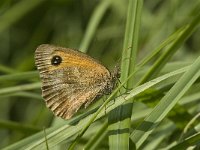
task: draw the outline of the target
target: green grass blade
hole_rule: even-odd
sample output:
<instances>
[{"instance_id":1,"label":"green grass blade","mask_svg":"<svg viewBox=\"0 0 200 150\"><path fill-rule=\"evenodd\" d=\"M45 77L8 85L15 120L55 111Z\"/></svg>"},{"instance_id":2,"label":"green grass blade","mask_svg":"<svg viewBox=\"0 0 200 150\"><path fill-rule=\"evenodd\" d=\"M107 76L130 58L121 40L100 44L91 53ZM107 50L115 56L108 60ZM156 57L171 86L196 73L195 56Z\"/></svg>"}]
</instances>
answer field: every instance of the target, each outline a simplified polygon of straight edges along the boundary
<instances>
[{"instance_id":1,"label":"green grass blade","mask_svg":"<svg viewBox=\"0 0 200 150\"><path fill-rule=\"evenodd\" d=\"M130 0L129 2L129 6L128 10L127 19L126 29L124 41L124 50L122 54L121 71L121 79L120 77L121 82L125 81L125 80L135 69L136 56L138 47L138 38L140 26L140 21L143 2L142 0ZM114 150L119 149L129 149L129 137L130 133L129 132L131 125L132 105L132 101L128 101L128 102L112 111L109 115L109 129L111 134L109 134L109 148ZM125 86L128 88L132 88L134 83L134 76L132 76ZM122 91L125 92L124 88Z\"/></svg>"},{"instance_id":2,"label":"green grass blade","mask_svg":"<svg viewBox=\"0 0 200 150\"><path fill-rule=\"evenodd\" d=\"M0 23L1 21L0 28L0 33L8 28L14 23L18 21L18 20L40 4L46 0L23 0L19 2L11 8L7 10L4 14L0 16Z\"/></svg>"},{"instance_id":3,"label":"green grass blade","mask_svg":"<svg viewBox=\"0 0 200 150\"><path fill-rule=\"evenodd\" d=\"M107 134L107 130L108 124L109 123L105 122L100 129L90 141L89 139L89 142L85 145L84 149L88 150L91 149L89 150L94 150L98 148L98 144L104 139Z\"/></svg>"},{"instance_id":4,"label":"green grass blade","mask_svg":"<svg viewBox=\"0 0 200 150\"><path fill-rule=\"evenodd\" d=\"M191 137L176 145L169 149L170 150L174 150L185 149L189 147L190 146L192 146L199 145L200 141L199 143L200 139L200 133L198 133L196 134Z\"/></svg>"},{"instance_id":5,"label":"green grass blade","mask_svg":"<svg viewBox=\"0 0 200 150\"><path fill-rule=\"evenodd\" d=\"M0 72L7 73L14 73L17 72L13 69L8 67L1 64L0 65Z\"/></svg>"},{"instance_id":6,"label":"green grass blade","mask_svg":"<svg viewBox=\"0 0 200 150\"><path fill-rule=\"evenodd\" d=\"M143 66L152 60L156 55L160 53L163 48L167 46L180 36L185 29L186 31L187 27L186 25L185 27L183 27L178 30L170 36L155 49L153 50L151 54L146 56L142 61L137 64L137 67L141 67Z\"/></svg>"},{"instance_id":7,"label":"green grass blade","mask_svg":"<svg viewBox=\"0 0 200 150\"><path fill-rule=\"evenodd\" d=\"M59 127L54 127L46 130L47 132L47 138L49 146L49 148L51 148L56 145L67 139L70 140L70 137L77 134L83 127L88 127L88 124L89 120L93 122L93 120L97 119L105 115L104 106L99 109L101 111L96 112L95 117L92 116L94 115L88 115L88 113L86 113L80 116L87 116L86 118L82 119L84 117L80 117L78 120L74 119L73 119L63 125L57 126ZM129 94L128 93L126 97L123 96L116 98L115 103L107 108L106 112L108 112L108 113L117 107L121 105L127 100L131 99L138 94L155 85L165 80L180 74L184 72L188 69L188 67L184 67L184 68L171 72L155 79L135 88L136 89L131 90ZM43 132L39 133L12 145L9 146L4 149L8 150L6 149L12 150L20 148L29 148L41 149L45 147L45 141L44 137ZM137 120L144 117L145 116L141 115L144 111L143 109L142 112L138 112L135 116ZM67 124L73 124L79 122L77 121L82 120L75 126L71 126L65 124L69 123ZM109 102L105 101L106 105ZM83 132L84 131L85 133L85 130L81 131ZM135 119L131 120L134 121L134 120ZM117 93L117 88L116 91Z\"/></svg>"},{"instance_id":8,"label":"green grass blade","mask_svg":"<svg viewBox=\"0 0 200 150\"><path fill-rule=\"evenodd\" d=\"M168 113L175 105L178 101L185 93L200 75L200 69L199 71L200 65L200 56L192 65L186 73L185 73L162 99L160 102L154 109L150 114L134 131L131 135L131 138L134 143L135 143L137 148L139 148L149 135L157 126Z\"/></svg>"},{"instance_id":9,"label":"green grass blade","mask_svg":"<svg viewBox=\"0 0 200 150\"><path fill-rule=\"evenodd\" d=\"M5 88L1 88L0 91L0 95L2 95L10 93L22 91L27 90L39 89L41 87L41 83L39 81L38 83L34 83L22 85L14 86Z\"/></svg>"},{"instance_id":10,"label":"green grass blade","mask_svg":"<svg viewBox=\"0 0 200 150\"><path fill-rule=\"evenodd\" d=\"M37 132L41 130L40 128L30 125L21 124L11 121L0 120L0 128L4 128L12 130L14 130L27 134L32 134Z\"/></svg>"},{"instance_id":11,"label":"green grass blade","mask_svg":"<svg viewBox=\"0 0 200 150\"><path fill-rule=\"evenodd\" d=\"M106 11L109 7L111 3L112 0L102 0L104 1L100 1L99 5L97 7L92 15L92 16L87 26L87 28L82 41L79 48L82 52L86 52L93 37L101 20Z\"/></svg>"},{"instance_id":12,"label":"green grass blade","mask_svg":"<svg viewBox=\"0 0 200 150\"><path fill-rule=\"evenodd\" d=\"M176 126L173 124L174 123L166 119L162 124L160 128L156 131L156 133L152 135L152 139L150 143L149 141L148 144L147 144L141 149L145 150L149 150L152 149L150 150L158 149L158 147L162 142L162 141L166 139L171 135L174 130L175 132Z\"/></svg>"},{"instance_id":13,"label":"green grass blade","mask_svg":"<svg viewBox=\"0 0 200 150\"><path fill-rule=\"evenodd\" d=\"M200 12L192 21L188 26L186 30L181 34L179 38L177 38L170 48L164 53L163 54L154 64L150 69L148 73L140 80L139 84L145 83L147 81L158 73L174 54L183 43L195 30L198 26L200 21Z\"/></svg>"},{"instance_id":14,"label":"green grass blade","mask_svg":"<svg viewBox=\"0 0 200 150\"><path fill-rule=\"evenodd\" d=\"M5 75L1 75L0 78L0 82L14 81L27 80L32 80L34 77L34 79L39 77L38 72L36 71L30 71L28 72L14 73L13 74Z\"/></svg>"}]
</instances>

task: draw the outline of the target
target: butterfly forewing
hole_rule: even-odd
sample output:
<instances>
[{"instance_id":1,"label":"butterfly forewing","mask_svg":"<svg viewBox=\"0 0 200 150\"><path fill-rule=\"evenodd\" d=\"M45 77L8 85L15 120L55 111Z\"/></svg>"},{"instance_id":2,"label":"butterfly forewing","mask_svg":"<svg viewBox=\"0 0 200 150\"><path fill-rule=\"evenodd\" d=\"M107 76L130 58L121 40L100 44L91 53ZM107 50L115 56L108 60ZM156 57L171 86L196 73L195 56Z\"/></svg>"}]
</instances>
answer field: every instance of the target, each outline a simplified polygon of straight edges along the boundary
<instances>
[{"instance_id":1,"label":"butterfly forewing","mask_svg":"<svg viewBox=\"0 0 200 150\"><path fill-rule=\"evenodd\" d=\"M102 65L99 62L83 53L78 51L66 48L45 44L40 46L36 50L35 57L36 65L40 73L40 77L42 81L42 95L45 101L47 106L53 111L55 115L59 116L65 119L71 118L78 110L82 105L88 106L97 96L99 97L103 95L107 89L109 90L115 86L112 85L113 79L109 71Z\"/></svg>"}]
</instances>

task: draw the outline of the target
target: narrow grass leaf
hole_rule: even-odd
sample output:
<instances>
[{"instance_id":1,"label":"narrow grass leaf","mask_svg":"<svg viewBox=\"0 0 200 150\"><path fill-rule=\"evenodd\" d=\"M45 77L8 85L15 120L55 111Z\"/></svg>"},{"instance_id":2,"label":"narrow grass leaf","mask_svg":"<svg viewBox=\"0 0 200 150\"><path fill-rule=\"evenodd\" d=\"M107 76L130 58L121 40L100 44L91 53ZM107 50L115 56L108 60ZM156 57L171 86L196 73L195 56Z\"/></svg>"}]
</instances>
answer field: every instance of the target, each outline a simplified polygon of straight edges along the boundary
<instances>
[{"instance_id":1,"label":"narrow grass leaf","mask_svg":"<svg viewBox=\"0 0 200 150\"><path fill-rule=\"evenodd\" d=\"M135 143L137 148L139 148L149 135L158 125L162 120L175 105L178 101L185 93L191 86L196 80L200 75L200 69L199 71L200 65L200 57L198 57L196 61L190 66L189 70L185 73L162 99L159 103L153 110L150 114L134 131L131 135L131 138L134 143Z\"/></svg>"},{"instance_id":2,"label":"narrow grass leaf","mask_svg":"<svg viewBox=\"0 0 200 150\"><path fill-rule=\"evenodd\" d=\"M14 81L27 80L32 80L32 79L37 77L38 79L39 75L38 77L38 72L36 71L31 71L29 72L24 72L16 73L5 75L1 75L0 78L0 82Z\"/></svg>"},{"instance_id":3,"label":"narrow grass leaf","mask_svg":"<svg viewBox=\"0 0 200 150\"><path fill-rule=\"evenodd\" d=\"M90 119L93 123L93 121L105 115L104 108L103 110L104 106L99 109L101 111L96 112L95 118L91 118L94 116L87 113L86 113L80 116L87 116L87 117L83 119L82 117L78 118L78 120L72 119L68 121L65 125L62 125L55 127L50 128L46 130L47 134L47 137L49 148L51 148L58 144L67 139L70 140L70 137L77 134L81 129L87 125L88 128L88 123ZM109 113L112 110L121 105L127 100L131 99L138 94L159 83L167 79L185 72L188 68L189 67L185 67L178 70L169 73L157 78L142 85L137 87L129 92L125 97L123 96L116 98L115 103L112 105L108 107L106 111ZM20 148L24 148L31 149L29 148L41 149L45 147L45 141L44 137L43 132L39 132L41 133L37 133L37 134L25 139L18 142L5 148L5 150L14 150ZM135 114L134 117L137 120L144 117L145 116L141 115L144 111L143 109L142 112L138 112L136 116ZM78 124L74 126L70 126L69 124L73 124L78 121L81 120ZM108 101L104 102L107 103L107 102ZM134 120L135 119L131 120L134 121Z\"/></svg>"},{"instance_id":4,"label":"narrow grass leaf","mask_svg":"<svg viewBox=\"0 0 200 150\"><path fill-rule=\"evenodd\" d=\"M129 0L129 4L127 17L126 30L124 40L124 50L122 54L121 71L121 79L120 77L121 82L125 81L125 80L135 69L136 56L138 47L138 38L140 26L140 21L142 9L143 1L141 0ZM124 105L120 106L114 110L109 113L109 133L113 133L109 135L109 148L114 150L119 149L129 149L129 137L130 133L129 132L131 124L132 107L133 105L132 101L127 101ZM125 86L125 87L130 88L132 88L134 84L134 76L132 76L129 80ZM125 92L124 88L121 91Z\"/></svg>"},{"instance_id":5,"label":"narrow grass leaf","mask_svg":"<svg viewBox=\"0 0 200 150\"><path fill-rule=\"evenodd\" d=\"M39 82L35 82L37 83L33 83L21 85L9 87L3 88L0 89L0 95L7 94L15 92L20 92L25 90L29 90L38 89L41 87L41 83Z\"/></svg>"},{"instance_id":6,"label":"narrow grass leaf","mask_svg":"<svg viewBox=\"0 0 200 150\"><path fill-rule=\"evenodd\" d=\"M101 1L100 2L98 6L97 6L92 14L91 18L87 26L87 28L79 48L82 52L86 52L93 37L101 20L106 11L109 7L111 3L112 0L103 0Z\"/></svg>"},{"instance_id":7,"label":"narrow grass leaf","mask_svg":"<svg viewBox=\"0 0 200 150\"><path fill-rule=\"evenodd\" d=\"M155 76L156 74L160 72L160 71L163 67L175 53L178 49L185 41L195 30L198 26L200 21L200 12L191 22L180 36L174 42L168 50L162 55L161 56L154 64L150 69L148 73L139 81L139 84L145 83L147 81L151 78Z\"/></svg>"},{"instance_id":8,"label":"narrow grass leaf","mask_svg":"<svg viewBox=\"0 0 200 150\"><path fill-rule=\"evenodd\" d=\"M16 22L25 15L39 5L46 0L23 0L19 2L9 9L2 15L0 16L0 20L1 24L0 25L0 33L8 28L14 23Z\"/></svg>"}]
</instances>

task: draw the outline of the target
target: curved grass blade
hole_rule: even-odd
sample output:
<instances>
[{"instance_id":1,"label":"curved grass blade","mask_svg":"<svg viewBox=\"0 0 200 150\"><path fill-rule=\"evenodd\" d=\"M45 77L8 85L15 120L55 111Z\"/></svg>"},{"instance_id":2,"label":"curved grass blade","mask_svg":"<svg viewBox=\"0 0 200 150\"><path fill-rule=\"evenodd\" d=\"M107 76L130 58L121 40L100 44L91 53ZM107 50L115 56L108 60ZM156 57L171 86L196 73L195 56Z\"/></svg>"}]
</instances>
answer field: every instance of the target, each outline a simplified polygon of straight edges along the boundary
<instances>
[{"instance_id":1,"label":"curved grass blade","mask_svg":"<svg viewBox=\"0 0 200 150\"><path fill-rule=\"evenodd\" d=\"M153 110L149 115L149 116L145 118L145 119L134 131L131 135L130 137L134 143L135 143L137 148L139 148L149 135L158 125L168 113L175 105L178 101L185 93L191 86L196 80L200 75L200 57L198 57L196 61L191 65L186 73L184 73L184 74L170 90L162 99Z\"/></svg>"}]
</instances>

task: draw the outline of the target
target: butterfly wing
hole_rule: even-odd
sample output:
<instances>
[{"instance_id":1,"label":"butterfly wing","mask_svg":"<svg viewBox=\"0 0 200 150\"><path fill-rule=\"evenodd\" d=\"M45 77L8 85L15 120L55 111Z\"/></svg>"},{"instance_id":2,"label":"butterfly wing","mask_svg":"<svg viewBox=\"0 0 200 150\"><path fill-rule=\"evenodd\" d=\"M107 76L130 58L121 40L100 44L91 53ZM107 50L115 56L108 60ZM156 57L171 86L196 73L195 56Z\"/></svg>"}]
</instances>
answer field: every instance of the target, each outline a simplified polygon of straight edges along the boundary
<instances>
[{"instance_id":1,"label":"butterfly wing","mask_svg":"<svg viewBox=\"0 0 200 150\"><path fill-rule=\"evenodd\" d=\"M97 96L101 96L106 88L111 79L110 72L102 65L98 62L92 58L80 52L74 50L45 44L38 47L35 54L36 65L40 73L40 77L42 81L42 95L45 101L47 106L53 111L55 115L59 116L65 119L71 118L78 110L83 104L88 104L94 100ZM61 63L58 65L52 65L52 58L55 56L59 56L61 59Z\"/></svg>"}]
</instances>

